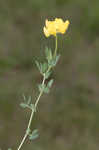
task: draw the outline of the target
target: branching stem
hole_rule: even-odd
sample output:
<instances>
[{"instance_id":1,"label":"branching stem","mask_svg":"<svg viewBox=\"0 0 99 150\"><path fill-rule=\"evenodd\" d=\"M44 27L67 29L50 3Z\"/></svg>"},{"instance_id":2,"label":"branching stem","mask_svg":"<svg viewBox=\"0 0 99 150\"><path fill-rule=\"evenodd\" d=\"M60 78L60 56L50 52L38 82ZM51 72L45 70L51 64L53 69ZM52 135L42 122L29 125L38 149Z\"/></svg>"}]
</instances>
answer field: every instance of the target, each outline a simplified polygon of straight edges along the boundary
<instances>
[{"instance_id":1,"label":"branching stem","mask_svg":"<svg viewBox=\"0 0 99 150\"><path fill-rule=\"evenodd\" d=\"M33 117L36 109L39 101L44 91L44 90L43 88L40 92L34 105L35 109L34 108L32 109L29 121L26 131L26 132L18 148L16 149L19 150L20 150L26 139L28 137L31 130L30 129ZM56 34L56 38L55 42L56 41L55 45L54 58L57 54L57 36ZM42 86L43 85L45 84L45 79L46 81L45 73L43 76ZM48 68L46 72L47 73L53 68L49 67Z\"/></svg>"},{"instance_id":2,"label":"branching stem","mask_svg":"<svg viewBox=\"0 0 99 150\"><path fill-rule=\"evenodd\" d=\"M36 101L34 107L35 105L35 109L32 109L31 115L29 121L27 129L25 134L18 148L16 149L19 150L20 150L26 139L29 134L31 124L34 114L35 111L37 107L38 101L39 103L40 97L41 97L43 93L43 89L42 88L41 92L40 92L38 97ZM45 81L46 79L44 74L42 84L43 86L45 83ZM48 73L50 71L51 67L49 67L47 71Z\"/></svg>"}]
</instances>

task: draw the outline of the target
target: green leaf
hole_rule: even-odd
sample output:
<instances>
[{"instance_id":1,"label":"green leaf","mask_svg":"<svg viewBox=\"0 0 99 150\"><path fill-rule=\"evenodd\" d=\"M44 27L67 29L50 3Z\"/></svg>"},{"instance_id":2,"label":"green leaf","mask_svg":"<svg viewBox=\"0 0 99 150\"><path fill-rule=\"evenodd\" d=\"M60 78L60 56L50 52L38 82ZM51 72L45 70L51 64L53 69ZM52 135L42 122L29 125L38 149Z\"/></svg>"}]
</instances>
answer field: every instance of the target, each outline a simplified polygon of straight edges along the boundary
<instances>
[{"instance_id":1,"label":"green leaf","mask_svg":"<svg viewBox=\"0 0 99 150\"><path fill-rule=\"evenodd\" d=\"M48 82L47 86L48 86L50 89L52 85L54 80L52 79Z\"/></svg>"},{"instance_id":2,"label":"green leaf","mask_svg":"<svg viewBox=\"0 0 99 150\"><path fill-rule=\"evenodd\" d=\"M28 105L24 103L22 103L19 105L23 108L29 107L28 106Z\"/></svg>"},{"instance_id":3,"label":"green leaf","mask_svg":"<svg viewBox=\"0 0 99 150\"><path fill-rule=\"evenodd\" d=\"M38 129L34 129L32 132L33 135L38 133Z\"/></svg>"},{"instance_id":4,"label":"green leaf","mask_svg":"<svg viewBox=\"0 0 99 150\"><path fill-rule=\"evenodd\" d=\"M60 55L57 55L56 57L49 61L49 65L52 67L56 66L57 63L60 57Z\"/></svg>"},{"instance_id":5,"label":"green leaf","mask_svg":"<svg viewBox=\"0 0 99 150\"><path fill-rule=\"evenodd\" d=\"M36 109L34 104L30 104L31 109L35 111L36 113Z\"/></svg>"},{"instance_id":6,"label":"green leaf","mask_svg":"<svg viewBox=\"0 0 99 150\"><path fill-rule=\"evenodd\" d=\"M31 105L31 101L32 97L30 95L27 100L26 98L23 94L24 102L23 102L19 105L23 108L27 108L25 107L32 109Z\"/></svg>"},{"instance_id":7,"label":"green leaf","mask_svg":"<svg viewBox=\"0 0 99 150\"><path fill-rule=\"evenodd\" d=\"M41 92L42 88L42 84L38 84L39 91Z\"/></svg>"},{"instance_id":8,"label":"green leaf","mask_svg":"<svg viewBox=\"0 0 99 150\"><path fill-rule=\"evenodd\" d=\"M47 47L46 46L45 53L46 57L49 62L51 60L53 56L52 57L52 53L51 49L50 49Z\"/></svg>"},{"instance_id":9,"label":"green leaf","mask_svg":"<svg viewBox=\"0 0 99 150\"><path fill-rule=\"evenodd\" d=\"M56 56L55 64L57 64L58 60L59 62L60 55L60 54Z\"/></svg>"},{"instance_id":10,"label":"green leaf","mask_svg":"<svg viewBox=\"0 0 99 150\"><path fill-rule=\"evenodd\" d=\"M27 102L27 105L31 105L30 104L32 97L30 95Z\"/></svg>"},{"instance_id":11,"label":"green leaf","mask_svg":"<svg viewBox=\"0 0 99 150\"><path fill-rule=\"evenodd\" d=\"M13 150L10 148L8 148L8 150Z\"/></svg>"},{"instance_id":12,"label":"green leaf","mask_svg":"<svg viewBox=\"0 0 99 150\"><path fill-rule=\"evenodd\" d=\"M38 135L38 130L36 128L29 136L30 141L31 140L36 140L34 139L38 138L39 134Z\"/></svg>"},{"instance_id":13,"label":"green leaf","mask_svg":"<svg viewBox=\"0 0 99 150\"><path fill-rule=\"evenodd\" d=\"M37 134L35 135L31 136L33 135L29 136L30 141L31 140L34 140L38 138L40 136Z\"/></svg>"},{"instance_id":14,"label":"green leaf","mask_svg":"<svg viewBox=\"0 0 99 150\"><path fill-rule=\"evenodd\" d=\"M32 131L28 128L26 131L27 135L30 135L28 134Z\"/></svg>"},{"instance_id":15,"label":"green leaf","mask_svg":"<svg viewBox=\"0 0 99 150\"><path fill-rule=\"evenodd\" d=\"M50 90L49 91L49 87L45 87L44 89L44 93L47 93L48 94Z\"/></svg>"},{"instance_id":16,"label":"green leaf","mask_svg":"<svg viewBox=\"0 0 99 150\"><path fill-rule=\"evenodd\" d=\"M43 84L39 84L38 86L40 93L45 87L45 85Z\"/></svg>"},{"instance_id":17,"label":"green leaf","mask_svg":"<svg viewBox=\"0 0 99 150\"><path fill-rule=\"evenodd\" d=\"M39 63L38 61L35 61L36 65L42 75L46 70L47 66L47 63L41 64L43 63Z\"/></svg>"},{"instance_id":18,"label":"green leaf","mask_svg":"<svg viewBox=\"0 0 99 150\"><path fill-rule=\"evenodd\" d=\"M49 93L49 87L48 87L44 84L45 85L39 84L38 87L40 92L43 91L45 93Z\"/></svg>"},{"instance_id":19,"label":"green leaf","mask_svg":"<svg viewBox=\"0 0 99 150\"><path fill-rule=\"evenodd\" d=\"M38 61L35 61L36 65L39 70L40 72L41 70L41 69L40 65Z\"/></svg>"},{"instance_id":20,"label":"green leaf","mask_svg":"<svg viewBox=\"0 0 99 150\"><path fill-rule=\"evenodd\" d=\"M45 79L48 79L52 72L50 71L48 72L46 72L45 75Z\"/></svg>"},{"instance_id":21,"label":"green leaf","mask_svg":"<svg viewBox=\"0 0 99 150\"><path fill-rule=\"evenodd\" d=\"M42 73L45 73L48 67L47 63L43 63L45 64L42 64Z\"/></svg>"}]
</instances>

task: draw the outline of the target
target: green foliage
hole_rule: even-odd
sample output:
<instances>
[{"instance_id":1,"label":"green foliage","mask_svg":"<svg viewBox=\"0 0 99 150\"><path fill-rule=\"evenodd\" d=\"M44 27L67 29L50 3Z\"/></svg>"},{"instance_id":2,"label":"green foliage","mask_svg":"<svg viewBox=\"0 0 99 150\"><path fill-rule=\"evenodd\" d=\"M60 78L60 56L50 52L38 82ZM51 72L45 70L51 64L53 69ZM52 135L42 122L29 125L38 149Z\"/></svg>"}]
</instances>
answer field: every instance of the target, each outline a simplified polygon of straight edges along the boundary
<instances>
[{"instance_id":1,"label":"green foliage","mask_svg":"<svg viewBox=\"0 0 99 150\"><path fill-rule=\"evenodd\" d=\"M36 128L35 131L34 129L30 135L29 133L29 139L32 140L36 140L34 139L38 138L39 134L38 135L38 130Z\"/></svg>"},{"instance_id":2,"label":"green foliage","mask_svg":"<svg viewBox=\"0 0 99 150\"><path fill-rule=\"evenodd\" d=\"M38 85L39 91L40 92L42 92L45 88L46 85L44 84L40 84Z\"/></svg>"},{"instance_id":3,"label":"green foliage","mask_svg":"<svg viewBox=\"0 0 99 150\"><path fill-rule=\"evenodd\" d=\"M37 67L42 75L45 73L48 67L48 65L45 61L45 63L40 63L37 61L35 61Z\"/></svg>"},{"instance_id":4,"label":"green foliage","mask_svg":"<svg viewBox=\"0 0 99 150\"><path fill-rule=\"evenodd\" d=\"M48 94L50 91L48 87L46 86L44 89L44 93Z\"/></svg>"},{"instance_id":5,"label":"green foliage","mask_svg":"<svg viewBox=\"0 0 99 150\"><path fill-rule=\"evenodd\" d=\"M48 82L47 87L51 88L52 85L54 80L52 79Z\"/></svg>"},{"instance_id":6,"label":"green foliage","mask_svg":"<svg viewBox=\"0 0 99 150\"><path fill-rule=\"evenodd\" d=\"M47 63L43 63L41 66L41 69L43 75L47 70L48 68L48 64Z\"/></svg>"},{"instance_id":7,"label":"green foliage","mask_svg":"<svg viewBox=\"0 0 99 150\"><path fill-rule=\"evenodd\" d=\"M45 54L47 62L41 63L40 63L36 60L35 62L38 69L43 76L45 76L45 79L48 79L51 74L51 69L48 68L52 68L55 67L58 61L59 61L60 55L59 54L54 57L52 54L51 48L50 50L47 46L45 49ZM45 88L41 86L43 85L39 85L39 87L38 85L40 92L42 88Z\"/></svg>"},{"instance_id":8,"label":"green foliage","mask_svg":"<svg viewBox=\"0 0 99 150\"><path fill-rule=\"evenodd\" d=\"M48 79L50 77L51 73L51 71L47 72L45 74L45 79Z\"/></svg>"},{"instance_id":9,"label":"green foliage","mask_svg":"<svg viewBox=\"0 0 99 150\"><path fill-rule=\"evenodd\" d=\"M32 97L30 96L29 95L28 100L24 94L23 96L24 102L23 102L19 105L23 108L28 108L33 109L34 107L35 106L31 103Z\"/></svg>"},{"instance_id":10,"label":"green foliage","mask_svg":"<svg viewBox=\"0 0 99 150\"><path fill-rule=\"evenodd\" d=\"M59 60L60 56L61 55L56 55L55 58L53 58L50 62L49 60L49 64L51 67L55 67Z\"/></svg>"},{"instance_id":11,"label":"green foliage","mask_svg":"<svg viewBox=\"0 0 99 150\"><path fill-rule=\"evenodd\" d=\"M38 70L39 68L40 73L43 74L45 68L45 64L40 63L37 61L34 62L36 63Z\"/></svg>"},{"instance_id":12,"label":"green foliage","mask_svg":"<svg viewBox=\"0 0 99 150\"><path fill-rule=\"evenodd\" d=\"M53 79L51 79L46 86L46 84L39 84L38 87L40 92L44 91L42 92L46 93L49 93L51 87L53 83Z\"/></svg>"},{"instance_id":13,"label":"green foliage","mask_svg":"<svg viewBox=\"0 0 99 150\"><path fill-rule=\"evenodd\" d=\"M50 89L53 83L53 79L51 79L45 87L44 89L44 93L47 93L47 95L50 91Z\"/></svg>"},{"instance_id":14,"label":"green foliage","mask_svg":"<svg viewBox=\"0 0 99 150\"><path fill-rule=\"evenodd\" d=\"M60 57L60 55L59 54L54 57L52 54L51 48L50 50L48 47L46 47L45 52L46 57L48 64L48 66L53 67L55 67Z\"/></svg>"},{"instance_id":15,"label":"green foliage","mask_svg":"<svg viewBox=\"0 0 99 150\"><path fill-rule=\"evenodd\" d=\"M26 134L29 135L31 131L29 127L28 129L27 127Z\"/></svg>"},{"instance_id":16,"label":"green foliage","mask_svg":"<svg viewBox=\"0 0 99 150\"><path fill-rule=\"evenodd\" d=\"M49 63L53 58L51 48L50 50L47 46L45 49L45 55L48 62Z\"/></svg>"},{"instance_id":17,"label":"green foliage","mask_svg":"<svg viewBox=\"0 0 99 150\"><path fill-rule=\"evenodd\" d=\"M52 51L52 50L47 47L45 49L45 54L47 61L48 62L40 63L37 61L35 61L35 62L37 66L37 67L42 75L43 75L45 80L49 78L51 74L51 68L55 67L60 57L60 55L53 56ZM48 83L47 85L43 83L42 84L38 84L39 93L40 92L49 93L50 91L50 89L53 83L53 79L51 79Z\"/></svg>"}]
</instances>

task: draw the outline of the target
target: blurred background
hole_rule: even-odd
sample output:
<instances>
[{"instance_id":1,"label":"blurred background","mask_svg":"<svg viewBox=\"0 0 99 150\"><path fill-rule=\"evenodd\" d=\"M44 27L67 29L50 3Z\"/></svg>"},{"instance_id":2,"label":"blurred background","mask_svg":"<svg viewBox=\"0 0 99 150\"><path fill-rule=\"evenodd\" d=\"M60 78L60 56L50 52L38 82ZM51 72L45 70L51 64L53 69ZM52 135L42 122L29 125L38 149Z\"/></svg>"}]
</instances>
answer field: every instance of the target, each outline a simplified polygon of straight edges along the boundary
<instances>
[{"instance_id":1,"label":"blurred background","mask_svg":"<svg viewBox=\"0 0 99 150\"><path fill-rule=\"evenodd\" d=\"M0 148L3 150L10 148L16 149L25 132L30 114L30 112L26 109L22 109L19 105L23 100L22 96L23 92L26 96L32 95L33 102L38 93L37 85L41 80L42 78L38 70L35 65L34 60L36 59L40 61L44 61L44 50L46 46L54 48L54 37L46 38L43 33L43 28L46 18L53 19L56 17L61 17L65 20L69 19L71 23L67 33L58 37L58 48L61 55L61 58L52 75L55 81L49 95L43 95L38 106L38 110L32 124L32 129L39 128L39 138L34 141L29 141L27 140L22 148L22 150L61 150L99 150L99 0L90 1L88 0L20 0L0 0Z\"/></svg>"}]
</instances>

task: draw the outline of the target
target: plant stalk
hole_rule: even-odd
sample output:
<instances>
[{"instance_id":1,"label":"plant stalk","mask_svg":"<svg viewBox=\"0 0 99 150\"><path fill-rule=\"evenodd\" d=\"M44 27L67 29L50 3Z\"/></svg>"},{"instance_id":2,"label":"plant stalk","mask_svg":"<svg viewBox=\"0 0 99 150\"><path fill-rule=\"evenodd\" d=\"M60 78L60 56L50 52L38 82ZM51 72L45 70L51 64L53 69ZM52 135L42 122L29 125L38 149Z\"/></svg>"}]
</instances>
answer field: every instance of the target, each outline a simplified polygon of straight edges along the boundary
<instances>
[{"instance_id":1,"label":"plant stalk","mask_svg":"<svg viewBox=\"0 0 99 150\"><path fill-rule=\"evenodd\" d=\"M37 99L34 105L35 107L35 109L32 109L29 121L26 132L18 148L16 149L19 150L20 150L25 141L28 136L30 132L30 129L33 117L36 109L39 101L43 93L43 90L45 89L42 89L39 94ZM57 53L57 34L55 40L55 42L56 40L55 45L54 57L56 57ZM43 86L45 83L45 81L46 79L44 74L42 84ZM46 73L50 71L51 69L51 67L49 67L47 71L46 72Z\"/></svg>"}]
</instances>

